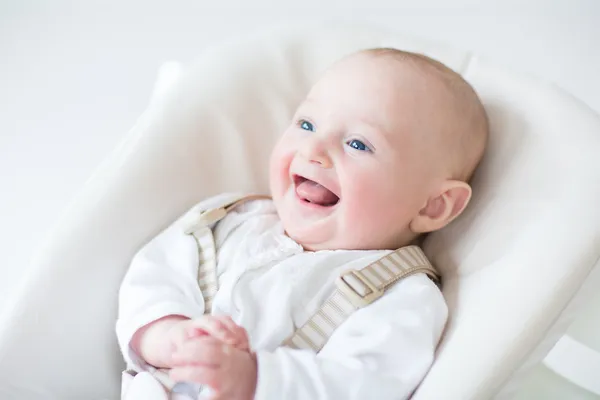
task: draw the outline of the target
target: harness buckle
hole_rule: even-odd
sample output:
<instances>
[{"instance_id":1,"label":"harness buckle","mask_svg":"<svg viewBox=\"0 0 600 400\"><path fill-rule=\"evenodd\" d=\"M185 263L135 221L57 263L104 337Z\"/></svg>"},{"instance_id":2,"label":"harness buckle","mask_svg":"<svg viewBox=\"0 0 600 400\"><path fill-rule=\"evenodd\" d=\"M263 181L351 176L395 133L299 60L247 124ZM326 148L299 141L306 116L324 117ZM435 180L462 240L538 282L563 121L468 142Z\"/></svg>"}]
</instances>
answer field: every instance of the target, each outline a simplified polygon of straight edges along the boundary
<instances>
[{"instance_id":1,"label":"harness buckle","mask_svg":"<svg viewBox=\"0 0 600 400\"><path fill-rule=\"evenodd\" d=\"M336 281L336 286L342 293L346 295L349 301L359 309L372 303L384 294L384 291L378 288L366 277L359 270L350 270L341 274Z\"/></svg>"},{"instance_id":2,"label":"harness buckle","mask_svg":"<svg viewBox=\"0 0 600 400\"><path fill-rule=\"evenodd\" d=\"M196 214L189 218L187 223L184 229L184 233L190 235L203 228L208 227L215 223L219 221L226 216L227 210L223 207L206 210Z\"/></svg>"}]
</instances>

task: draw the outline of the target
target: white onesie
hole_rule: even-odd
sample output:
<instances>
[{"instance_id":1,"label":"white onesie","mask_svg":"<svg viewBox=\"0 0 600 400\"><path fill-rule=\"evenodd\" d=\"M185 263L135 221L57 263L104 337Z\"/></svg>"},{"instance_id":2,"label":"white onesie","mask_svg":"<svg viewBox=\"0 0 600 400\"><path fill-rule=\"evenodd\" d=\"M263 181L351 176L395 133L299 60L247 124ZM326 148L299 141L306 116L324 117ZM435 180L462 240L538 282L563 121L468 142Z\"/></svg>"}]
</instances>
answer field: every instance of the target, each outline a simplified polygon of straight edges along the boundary
<instances>
[{"instance_id":1,"label":"white onesie","mask_svg":"<svg viewBox=\"0 0 600 400\"><path fill-rule=\"evenodd\" d=\"M408 398L428 371L447 318L447 307L439 288L424 274L413 275L400 281L372 304L355 312L335 332L320 353L280 347L281 343L314 314L334 289L334 280L346 269L360 269L387 254L388 250L345 250L305 251L297 242L286 236L271 200L256 200L242 204L229 213L214 229L218 265L219 289L214 299L211 314L227 314L248 332L251 346L257 354L258 378L255 399L376 399L380 400ZM153 239L136 254L121 286L119 301L119 316L116 327L119 344L129 368L142 372L147 366L129 347L133 334L142 326L167 315L181 315L194 318L204 315L204 301L197 282L198 253L194 238L184 234L183 217ZM206 209L222 202L229 195L221 195L202 202L195 208Z\"/></svg>"}]
</instances>

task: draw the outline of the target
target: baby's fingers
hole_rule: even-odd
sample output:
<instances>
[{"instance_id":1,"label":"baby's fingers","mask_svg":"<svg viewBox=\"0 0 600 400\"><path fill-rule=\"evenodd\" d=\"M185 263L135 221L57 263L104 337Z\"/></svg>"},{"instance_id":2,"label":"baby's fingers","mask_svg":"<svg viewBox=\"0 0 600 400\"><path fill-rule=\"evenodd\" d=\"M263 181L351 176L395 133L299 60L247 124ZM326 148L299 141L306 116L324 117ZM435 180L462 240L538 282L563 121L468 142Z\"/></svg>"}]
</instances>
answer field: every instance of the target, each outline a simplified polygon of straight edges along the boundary
<instances>
[{"instance_id":1,"label":"baby's fingers","mask_svg":"<svg viewBox=\"0 0 600 400\"><path fill-rule=\"evenodd\" d=\"M249 342L248 336L246 330L242 327L236 324L231 318L232 317L221 315L223 316L215 316L214 318L218 319L230 332L234 340L227 342L231 345L241 350L247 350L249 347L248 341Z\"/></svg>"},{"instance_id":2,"label":"baby's fingers","mask_svg":"<svg viewBox=\"0 0 600 400\"><path fill-rule=\"evenodd\" d=\"M209 335L214 338L230 344L236 340L235 335L229 331L228 327L219 320L213 317L204 317L197 319L191 321L186 331L188 338L198 337L200 336Z\"/></svg>"},{"instance_id":3,"label":"baby's fingers","mask_svg":"<svg viewBox=\"0 0 600 400\"><path fill-rule=\"evenodd\" d=\"M238 328L238 326L233 320L230 316L224 315L216 315L211 317L217 320L230 331L233 332Z\"/></svg>"}]
</instances>

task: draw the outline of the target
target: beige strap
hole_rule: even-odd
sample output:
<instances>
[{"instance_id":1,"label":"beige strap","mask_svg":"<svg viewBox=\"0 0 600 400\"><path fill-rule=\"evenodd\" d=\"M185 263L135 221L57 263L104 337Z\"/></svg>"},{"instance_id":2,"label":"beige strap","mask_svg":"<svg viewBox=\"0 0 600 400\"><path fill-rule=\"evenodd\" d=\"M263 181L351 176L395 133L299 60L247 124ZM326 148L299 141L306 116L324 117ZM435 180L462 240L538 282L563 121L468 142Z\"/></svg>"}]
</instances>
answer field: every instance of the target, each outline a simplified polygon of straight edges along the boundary
<instances>
[{"instance_id":1,"label":"beige strap","mask_svg":"<svg viewBox=\"0 0 600 400\"><path fill-rule=\"evenodd\" d=\"M205 314L209 314L212 308L212 303L218 289L216 249L212 232L212 226L226 216L229 211L245 202L254 200L265 199L270 199L270 196L260 195L248 195L246 196L241 196L218 207L202 211L189 225L185 230L185 233L192 235L196 242L198 250L199 259L197 280L205 303Z\"/></svg>"},{"instance_id":2,"label":"beige strap","mask_svg":"<svg viewBox=\"0 0 600 400\"><path fill-rule=\"evenodd\" d=\"M192 235L196 242L198 250L198 269L197 280L205 303L204 313L209 314L212 309L212 302L218 290L218 282L216 262L216 251L213 234L210 227L205 227L192 233Z\"/></svg>"},{"instance_id":3,"label":"beige strap","mask_svg":"<svg viewBox=\"0 0 600 400\"><path fill-rule=\"evenodd\" d=\"M239 196L226 202L220 206L205 210L201 210L199 214L195 215L188 223L184 231L185 233L190 235L207 227L211 227L225 217L230 210L248 201L264 199L270 199L270 197L265 195L246 195L244 196Z\"/></svg>"},{"instance_id":4,"label":"beige strap","mask_svg":"<svg viewBox=\"0 0 600 400\"><path fill-rule=\"evenodd\" d=\"M321 350L335 330L339 326L355 311L370 304L383 295L386 290L399 280L411 275L419 273L426 273L433 281L439 281L439 275L418 246L408 246L399 249L383 257L360 270L352 270L344 272L336 282L336 288L333 293L313 316L289 338L284 343L287 347L302 349L311 349L317 353Z\"/></svg>"}]
</instances>

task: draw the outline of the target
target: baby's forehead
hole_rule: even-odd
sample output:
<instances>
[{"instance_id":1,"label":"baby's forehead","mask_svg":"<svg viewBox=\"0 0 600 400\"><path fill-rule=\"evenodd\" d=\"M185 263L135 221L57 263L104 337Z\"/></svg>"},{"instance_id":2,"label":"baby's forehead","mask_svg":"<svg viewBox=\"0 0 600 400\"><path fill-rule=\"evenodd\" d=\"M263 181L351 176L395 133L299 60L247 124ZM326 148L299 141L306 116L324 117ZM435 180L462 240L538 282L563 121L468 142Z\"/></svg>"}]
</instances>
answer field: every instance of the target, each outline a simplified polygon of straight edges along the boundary
<instances>
[{"instance_id":1,"label":"baby's forehead","mask_svg":"<svg viewBox=\"0 0 600 400\"><path fill-rule=\"evenodd\" d=\"M396 97L396 100L400 100L404 97L414 96L416 101L416 93L427 93L428 97L442 95L447 92L444 80L439 73L421 62L413 62L396 57L376 55L366 52L358 52L341 59L328 68L320 79L316 83L310 91L331 90L331 86L351 86L364 92L374 91Z\"/></svg>"},{"instance_id":2,"label":"baby's forehead","mask_svg":"<svg viewBox=\"0 0 600 400\"><path fill-rule=\"evenodd\" d=\"M424 66L422 62L414 62L396 57L360 52L346 57L333 64L311 90L307 98L321 107L328 106L343 111L348 111L354 119L373 121L382 126L387 134L404 142L406 135L414 135L439 129L439 125L447 125L444 120L449 124L448 118L453 117L445 105L454 100L439 73L434 69ZM437 141L427 140L431 146L438 145Z\"/></svg>"}]
</instances>

